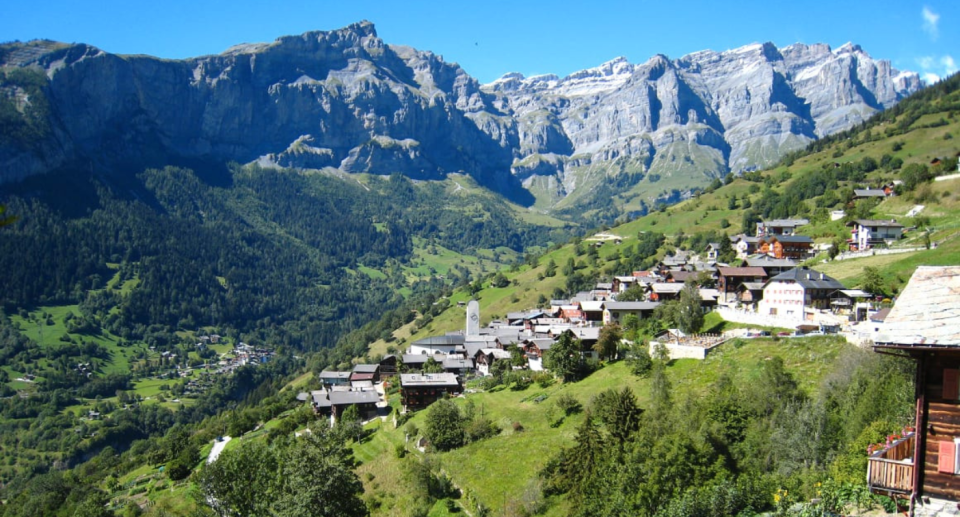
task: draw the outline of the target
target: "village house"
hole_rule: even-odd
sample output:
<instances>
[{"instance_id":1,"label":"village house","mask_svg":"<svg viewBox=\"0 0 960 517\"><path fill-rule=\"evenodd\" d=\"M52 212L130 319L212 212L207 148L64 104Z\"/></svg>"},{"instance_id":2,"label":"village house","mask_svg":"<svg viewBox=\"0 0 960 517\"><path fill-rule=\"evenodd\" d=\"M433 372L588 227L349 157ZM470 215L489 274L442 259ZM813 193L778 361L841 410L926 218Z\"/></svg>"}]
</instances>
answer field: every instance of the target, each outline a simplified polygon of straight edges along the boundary
<instances>
[{"instance_id":1,"label":"village house","mask_svg":"<svg viewBox=\"0 0 960 517\"><path fill-rule=\"evenodd\" d=\"M866 250L877 245L882 245L889 244L900 239L902 237L904 226L894 220L872 220L860 219L849 222L846 226L851 227L851 237L849 241L858 250Z\"/></svg>"},{"instance_id":2,"label":"village house","mask_svg":"<svg viewBox=\"0 0 960 517\"><path fill-rule=\"evenodd\" d=\"M410 411L425 408L437 400L462 392L462 386L458 377L451 373L437 373L433 374L400 374L401 401L404 411Z\"/></svg>"},{"instance_id":3,"label":"village house","mask_svg":"<svg viewBox=\"0 0 960 517\"><path fill-rule=\"evenodd\" d=\"M717 261L722 250L720 244L713 242L709 242L705 250L707 262L715 262Z\"/></svg>"},{"instance_id":4,"label":"village house","mask_svg":"<svg viewBox=\"0 0 960 517\"><path fill-rule=\"evenodd\" d=\"M652 317L654 310L661 304L658 302L645 302L641 301L633 302L623 302L609 301L603 303L603 324L621 323L624 317L631 314L636 315L640 320Z\"/></svg>"},{"instance_id":5,"label":"village house","mask_svg":"<svg viewBox=\"0 0 960 517\"><path fill-rule=\"evenodd\" d=\"M603 318L603 301L579 301L579 307L583 320L587 321L600 322Z\"/></svg>"},{"instance_id":6,"label":"village house","mask_svg":"<svg viewBox=\"0 0 960 517\"><path fill-rule=\"evenodd\" d=\"M748 257L746 260L746 267L759 267L763 269L766 274L767 278L772 277L797 267L798 263L791 259L777 259L766 255L755 257Z\"/></svg>"},{"instance_id":7,"label":"village house","mask_svg":"<svg viewBox=\"0 0 960 517\"><path fill-rule=\"evenodd\" d=\"M730 236L731 244L736 253L737 258L743 260L756 253L759 241L759 238L740 234L741 235Z\"/></svg>"},{"instance_id":8,"label":"village house","mask_svg":"<svg viewBox=\"0 0 960 517\"><path fill-rule=\"evenodd\" d=\"M377 404L380 400L378 392L371 390L352 390L339 388L328 390L318 390L310 392L308 399L311 400L312 406L315 412L322 415L331 414L334 419L339 419L343 412L350 406L357 406L362 419L367 420L377 415Z\"/></svg>"},{"instance_id":9,"label":"village house","mask_svg":"<svg viewBox=\"0 0 960 517\"><path fill-rule=\"evenodd\" d=\"M679 299L680 293L684 286L682 283L674 283L659 282L650 285L651 292L648 297L648 300L661 302L666 301Z\"/></svg>"},{"instance_id":10,"label":"village house","mask_svg":"<svg viewBox=\"0 0 960 517\"><path fill-rule=\"evenodd\" d=\"M398 357L393 354L388 354L383 356L379 363L380 368L379 371L381 378L394 376L398 373L399 361Z\"/></svg>"},{"instance_id":11,"label":"village house","mask_svg":"<svg viewBox=\"0 0 960 517\"><path fill-rule=\"evenodd\" d=\"M323 386L327 388L334 386L350 386L350 377L352 372L341 372L324 370L319 375L319 379Z\"/></svg>"},{"instance_id":12,"label":"village house","mask_svg":"<svg viewBox=\"0 0 960 517\"><path fill-rule=\"evenodd\" d=\"M478 373L485 376L489 376L493 365L497 361L503 360L510 361L512 357L511 353L508 351L500 349L484 349L479 351L475 357L476 367Z\"/></svg>"},{"instance_id":13,"label":"village house","mask_svg":"<svg viewBox=\"0 0 960 517\"><path fill-rule=\"evenodd\" d=\"M844 287L840 282L820 272L801 267L780 274L768 280L764 287L763 296L758 305L758 310L760 314L795 320L799 323L806 319L805 315L808 310L829 308L831 295Z\"/></svg>"},{"instance_id":14,"label":"village house","mask_svg":"<svg viewBox=\"0 0 960 517\"><path fill-rule=\"evenodd\" d=\"M441 364L445 372L455 374L462 377L473 372L475 366L473 358L464 357L457 355L448 355L443 360Z\"/></svg>"},{"instance_id":15,"label":"village house","mask_svg":"<svg viewBox=\"0 0 960 517\"><path fill-rule=\"evenodd\" d=\"M531 371L543 371L543 356L552 346L555 341L553 338L535 338L526 340L521 344L523 352L525 353L528 361L528 366Z\"/></svg>"},{"instance_id":16,"label":"village house","mask_svg":"<svg viewBox=\"0 0 960 517\"><path fill-rule=\"evenodd\" d=\"M937 267L921 266L915 272L886 318L874 346L875 352L908 355L916 362L915 431L869 455L867 476L868 486L875 492L909 496L912 515L944 515L941 510L956 509L960 500L960 398L960 266Z\"/></svg>"},{"instance_id":17,"label":"village house","mask_svg":"<svg viewBox=\"0 0 960 517\"><path fill-rule=\"evenodd\" d=\"M530 320L534 320L548 315L548 313L543 310L535 309L530 311L508 313L506 317L509 325L514 326L524 327Z\"/></svg>"},{"instance_id":18,"label":"village house","mask_svg":"<svg viewBox=\"0 0 960 517\"><path fill-rule=\"evenodd\" d=\"M407 354L436 354L441 353L446 354L454 352L455 348L464 346L465 339L466 338L460 333L426 338L413 342L408 349Z\"/></svg>"},{"instance_id":19,"label":"village house","mask_svg":"<svg viewBox=\"0 0 960 517\"><path fill-rule=\"evenodd\" d=\"M597 359L599 355L593 349L594 344L599 340L600 327L576 327L565 330L567 331L564 332L569 334L574 338L580 341L582 354L586 357Z\"/></svg>"},{"instance_id":20,"label":"village house","mask_svg":"<svg viewBox=\"0 0 960 517\"><path fill-rule=\"evenodd\" d=\"M867 318L871 305L870 301L873 297L873 294L857 289L841 289L832 294L830 304L832 310L835 314L848 316L851 321L862 321Z\"/></svg>"},{"instance_id":21,"label":"village house","mask_svg":"<svg viewBox=\"0 0 960 517\"><path fill-rule=\"evenodd\" d=\"M445 354L403 354L402 359L403 371L407 372L411 372L415 371L419 372L423 370L424 366L431 357L436 362L442 364L447 355Z\"/></svg>"},{"instance_id":22,"label":"village house","mask_svg":"<svg viewBox=\"0 0 960 517\"><path fill-rule=\"evenodd\" d=\"M697 280L700 274L701 273L697 271L676 270L674 271L669 271L664 275L664 279L666 282L683 283L690 279Z\"/></svg>"},{"instance_id":23,"label":"village house","mask_svg":"<svg viewBox=\"0 0 960 517\"><path fill-rule=\"evenodd\" d=\"M742 305L753 308L755 309L758 302L762 299L765 282L743 282L739 287L738 292L735 300Z\"/></svg>"},{"instance_id":24,"label":"village house","mask_svg":"<svg viewBox=\"0 0 960 517\"><path fill-rule=\"evenodd\" d=\"M757 253L765 254L777 259L782 259L786 258L795 259L801 259L806 257L811 254L813 246L813 240L810 236L796 235L770 235L757 238Z\"/></svg>"},{"instance_id":25,"label":"village house","mask_svg":"<svg viewBox=\"0 0 960 517\"><path fill-rule=\"evenodd\" d=\"M720 296L720 303L729 303L736 300L741 285L748 282L764 282L768 277L766 272L763 268L757 267L719 267L718 272L719 276L717 286Z\"/></svg>"},{"instance_id":26,"label":"village house","mask_svg":"<svg viewBox=\"0 0 960 517\"><path fill-rule=\"evenodd\" d=\"M882 199L888 196L888 192L883 189L871 189L854 189L853 194L853 200L868 199Z\"/></svg>"},{"instance_id":27,"label":"village house","mask_svg":"<svg viewBox=\"0 0 960 517\"><path fill-rule=\"evenodd\" d=\"M788 235L795 235L798 227L809 224L809 220L805 219L778 219L774 220L757 222L757 237L777 235L777 236Z\"/></svg>"},{"instance_id":28,"label":"village house","mask_svg":"<svg viewBox=\"0 0 960 517\"><path fill-rule=\"evenodd\" d=\"M351 384L358 382L365 382L376 383L380 382L380 364L357 364L354 367L350 377Z\"/></svg>"}]
</instances>

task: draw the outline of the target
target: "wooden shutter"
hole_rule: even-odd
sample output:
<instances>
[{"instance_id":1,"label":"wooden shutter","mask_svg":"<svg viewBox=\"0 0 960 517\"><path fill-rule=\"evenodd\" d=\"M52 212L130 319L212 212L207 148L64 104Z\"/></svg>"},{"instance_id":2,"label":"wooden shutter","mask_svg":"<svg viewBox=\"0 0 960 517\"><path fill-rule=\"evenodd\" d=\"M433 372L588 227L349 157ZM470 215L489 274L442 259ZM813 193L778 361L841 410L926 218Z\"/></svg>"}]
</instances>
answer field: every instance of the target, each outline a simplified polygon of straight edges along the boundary
<instances>
[{"instance_id":1,"label":"wooden shutter","mask_svg":"<svg viewBox=\"0 0 960 517\"><path fill-rule=\"evenodd\" d=\"M949 400L957 400L960 395L960 370L956 369L946 368L943 371L943 379L942 398Z\"/></svg>"},{"instance_id":2,"label":"wooden shutter","mask_svg":"<svg viewBox=\"0 0 960 517\"><path fill-rule=\"evenodd\" d=\"M938 472L951 474L955 473L955 462L956 450L955 443L951 441L939 441L938 466Z\"/></svg>"}]
</instances>

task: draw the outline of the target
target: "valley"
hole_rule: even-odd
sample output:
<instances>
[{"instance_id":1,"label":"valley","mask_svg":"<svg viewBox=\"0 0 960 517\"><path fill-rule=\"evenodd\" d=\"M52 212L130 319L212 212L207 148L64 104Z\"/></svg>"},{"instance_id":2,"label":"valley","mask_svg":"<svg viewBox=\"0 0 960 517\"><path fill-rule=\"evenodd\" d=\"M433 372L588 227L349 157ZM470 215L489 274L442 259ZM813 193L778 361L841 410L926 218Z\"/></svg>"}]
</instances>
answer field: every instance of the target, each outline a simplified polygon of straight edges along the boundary
<instances>
[{"instance_id":1,"label":"valley","mask_svg":"<svg viewBox=\"0 0 960 517\"><path fill-rule=\"evenodd\" d=\"M831 292L867 290L865 319L893 305L919 266L955 265L960 252L960 179L947 179L957 170L960 100L957 75L922 90L916 74L899 72L854 45L756 45L633 64L621 59L564 78L511 74L486 86L432 53L384 43L369 22L334 31L314 32L183 61L114 55L90 46L39 42L1 44L0 158L9 166L0 179L0 202L15 219L0 230L0 515L653 515L861 515L897 504L866 489L864 450L912 424L914 363L870 352L871 338L828 298L820 299L813 336L759 302L723 287L759 253L778 254L771 241L758 242L757 223L801 219L794 240L806 246L793 268L838 282ZM488 374L458 369L460 393L417 411L405 409L402 375L441 373L445 360L402 364L407 347L426 339L469 334L464 324L470 300L479 302L479 324L512 327L518 315L540 312L550 330L514 329L518 342L497 341L498 353L486 352ZM315 392L331 393L318 374L389 363L390 355L402 374L343 393L376 395L378 408L313 406ZM683 334L725 337L700 360L672 356L663 331L682 328ZM860 221L894 221L902 236L862 247L852 231ZM628 291L644 307L608 326L596 313ZM462 428L455 447L438 440L433 413L443 407ZM763 311L776 325L741 323L723 314ZM563 367L549 348L579 345L578 361ZM258 134L232 107L259 106ZM621 332L610 353L587 344L614 330ZM843 86L851 77L871 87L851 97ZM158 69L170 80L164 88L145 88ZM103 91L83 74L122 85ZM885 187L890 191L871 199L857 192ZM85 110L103 118L80 123L75 115ZM215 444L224 450L214 463L207 460ZM835 319L845 336L828 335Z\"/></svg>"}]
</instances>

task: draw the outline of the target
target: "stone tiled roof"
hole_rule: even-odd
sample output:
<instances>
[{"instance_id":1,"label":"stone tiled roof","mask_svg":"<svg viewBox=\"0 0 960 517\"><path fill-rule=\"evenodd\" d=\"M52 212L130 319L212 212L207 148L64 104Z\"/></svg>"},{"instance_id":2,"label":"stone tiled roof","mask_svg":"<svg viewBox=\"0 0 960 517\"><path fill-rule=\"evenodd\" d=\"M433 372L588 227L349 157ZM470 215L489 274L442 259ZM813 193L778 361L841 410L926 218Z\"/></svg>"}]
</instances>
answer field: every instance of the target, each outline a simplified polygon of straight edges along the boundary
<instances>
[{"instance_id":1,"label":"stone tiled roof","mask_svg":"<svg viewBox=\"0 0 960 517\"><path fill-rule=\"evenodd\" d=\"M884 320L884 326L881 333L874 341L878 344L920 346L939 346L960 347L960 266L919 266L900 295L891 311Z\"/></svg>"}]
</instances>

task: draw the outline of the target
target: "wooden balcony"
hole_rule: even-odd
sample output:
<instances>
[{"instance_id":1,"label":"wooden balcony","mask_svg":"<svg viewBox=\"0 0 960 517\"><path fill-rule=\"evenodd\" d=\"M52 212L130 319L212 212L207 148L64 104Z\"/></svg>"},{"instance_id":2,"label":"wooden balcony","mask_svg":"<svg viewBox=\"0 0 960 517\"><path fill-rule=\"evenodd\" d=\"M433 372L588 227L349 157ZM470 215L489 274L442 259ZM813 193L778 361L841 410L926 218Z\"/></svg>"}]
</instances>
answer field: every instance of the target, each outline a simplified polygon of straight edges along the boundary
<instances>
[{"instance_id":1,"label":"wooden balcony","mask_svg":"<svg viewBox=\"0 0 960 517\"><path fill-rule=\"evenodd\" d=\"M871 491L892 494L908 494L912 492L914 462L913 460L915 433L910 433L903 438L894 442L887 447L871 454L868 459L867 478L868 487Z\"/></svg>"}]
</instances>

